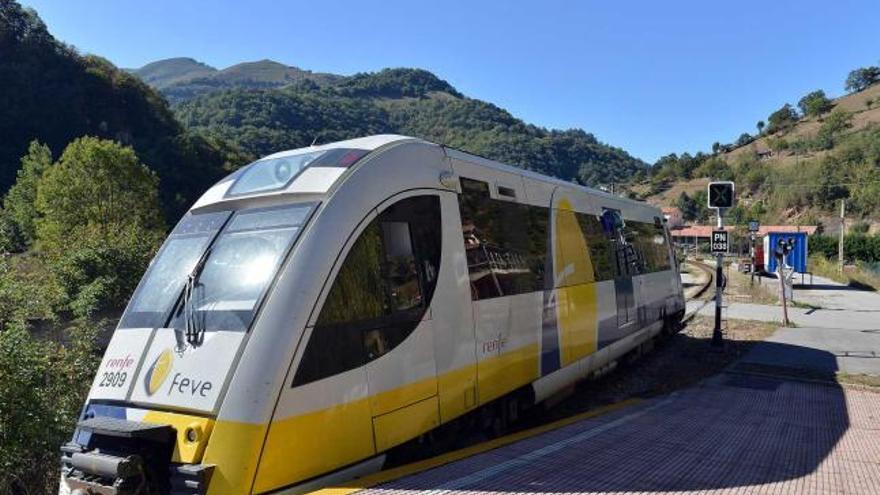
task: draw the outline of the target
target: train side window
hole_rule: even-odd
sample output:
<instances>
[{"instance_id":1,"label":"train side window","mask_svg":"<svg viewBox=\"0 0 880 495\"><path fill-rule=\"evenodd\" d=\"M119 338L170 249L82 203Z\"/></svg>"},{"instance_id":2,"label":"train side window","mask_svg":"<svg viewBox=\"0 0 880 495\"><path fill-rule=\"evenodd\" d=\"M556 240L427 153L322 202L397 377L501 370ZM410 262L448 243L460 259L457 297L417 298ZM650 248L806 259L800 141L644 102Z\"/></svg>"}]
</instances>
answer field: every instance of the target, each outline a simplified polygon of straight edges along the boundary
<instances>
[{"instance_id":1,"label":"train side window","mask_svg":"<svg viewBox=\"0 0 880 495\"><path fill-rule=\"evenodd\" d=\"M590 257L594 270L594 277L597 282L600 281L612 280L615 275L615 262L613 249L610 241L603 231L601 222L598 217L586 214L578 213L577 218L588 247Z\"/></svg>"},{"instance_id":2,"label":"train side window","mask_svg":"<svg viewBox=\"0 0 880 495\"><path fill-rule=\"evenodd\" d=\"M473 300L478 300L544 290L549 285L544 273L546 263L549 215L549 209L506 201L492 199L489 194L489 185L485 182L461 177L462 193L459 198L463 237L467 259Z\"/></svg>"},{"instance_id":3,"label":"train side window","mask_svg":"<svg viewBox=\"0 0 880 495\"><path fill-rule=\"evenodd\" d=\"M401 343L416 327L424 315L434 291L439 270L442 239L439 196L431 195L406 198L386 209L367 226L350 250L333 283L316 322L292 385L298 386L353 369L388 352Z\"/></svg>"}]
</instances>

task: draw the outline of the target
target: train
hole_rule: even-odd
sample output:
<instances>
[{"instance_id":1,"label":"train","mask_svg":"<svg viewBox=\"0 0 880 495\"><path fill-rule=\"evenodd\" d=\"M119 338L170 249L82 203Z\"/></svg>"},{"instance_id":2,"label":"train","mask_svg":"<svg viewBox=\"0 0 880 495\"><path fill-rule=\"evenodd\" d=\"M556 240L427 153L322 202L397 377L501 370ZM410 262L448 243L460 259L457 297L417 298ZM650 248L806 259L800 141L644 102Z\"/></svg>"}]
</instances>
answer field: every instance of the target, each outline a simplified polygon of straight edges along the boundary
<instances>
[{"instance_id":1,"label":"train","mask_svg":"<svg viewBox=\"0 0 880 495\"><path fill-rule=\"evenodd\" d=\"M686 308L677 263L661 212L648 204L528 171L419 139L394 135L378 135L271 154L239 169L208 189L174 227L146 270L111 337L70 441L61 447L60 495L123 494L298 494L378 471L391 453L465 418L510 419L523 409L559 396L580 380L607 370L623 357L648 347L654 337L677 330Z\"/></svg>"}]
</instances>

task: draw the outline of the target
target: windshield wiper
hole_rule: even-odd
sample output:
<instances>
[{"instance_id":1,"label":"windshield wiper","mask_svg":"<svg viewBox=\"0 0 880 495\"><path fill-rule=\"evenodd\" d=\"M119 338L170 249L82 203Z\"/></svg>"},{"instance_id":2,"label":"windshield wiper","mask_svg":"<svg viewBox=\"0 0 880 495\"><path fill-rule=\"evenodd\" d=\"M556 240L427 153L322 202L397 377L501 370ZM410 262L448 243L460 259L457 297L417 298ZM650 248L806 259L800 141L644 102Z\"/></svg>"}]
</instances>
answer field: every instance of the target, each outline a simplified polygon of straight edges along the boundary
<instances>
[{"instance_id":1,"label":"windshield wiper","mask_svg":"<svg viewBox=\"0 0 880 495\"><path fill-rule=\"evenodd\" d=\"M185 325L185 334L186 342L195 347L199 346L204 342L205 325L197 317L197 310L194 306L193 300L197 287L197 281L203 270L213 248L208 247L187 277L184 289L182 307ZM178 337L178 347L183 347L183 344Z\"/></svg>"}]
</instances>

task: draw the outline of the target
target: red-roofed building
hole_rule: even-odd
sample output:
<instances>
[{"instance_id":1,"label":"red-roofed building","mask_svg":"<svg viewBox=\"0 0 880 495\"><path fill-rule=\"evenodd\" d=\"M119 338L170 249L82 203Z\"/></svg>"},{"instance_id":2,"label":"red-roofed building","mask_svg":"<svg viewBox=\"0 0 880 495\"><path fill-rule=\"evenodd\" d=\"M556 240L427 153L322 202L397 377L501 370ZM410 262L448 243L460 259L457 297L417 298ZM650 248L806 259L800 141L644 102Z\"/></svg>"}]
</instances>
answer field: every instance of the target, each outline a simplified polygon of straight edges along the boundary
<instances>
[{"instance_id":1,"label":"red-roofed building","mask_svg":"<svg viewBox=\"0 0 880 495\"><path fill-rule=\"evenodd\" d=\"M715 227L710 225L687 225L677 229L669 231L675 243L681 245L687 245L691 246L701 244L708 244L711 234ZM761 238L771 232L778 233L782 233L805 232L808 236L815 234L817 230L817 226L813 225L803 225L799 226L787 225L770 225L766 226L760 226L757 233ZM736 227L725 226L726 231L733 232Z\"/></svg>"}]
</instances>

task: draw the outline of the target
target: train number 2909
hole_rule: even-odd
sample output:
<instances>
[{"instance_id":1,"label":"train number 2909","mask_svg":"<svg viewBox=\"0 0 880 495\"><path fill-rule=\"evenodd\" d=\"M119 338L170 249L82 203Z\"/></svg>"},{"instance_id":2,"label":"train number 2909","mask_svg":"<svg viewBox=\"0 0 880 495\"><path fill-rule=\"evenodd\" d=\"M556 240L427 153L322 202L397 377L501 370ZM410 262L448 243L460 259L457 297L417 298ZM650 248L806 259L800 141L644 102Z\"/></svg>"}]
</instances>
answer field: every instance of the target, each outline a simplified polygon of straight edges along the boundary
<instances>
[{"instance_id":1,"label":"train number 2909","mask_svg":"<svg viewBox=\"0 0 880 495\"><path fill-rule=\"evenodd\" d=\"M127 372L104 372L98 387L121 387L125 384L127 377Z\"/></svg>"}]
</instances>

